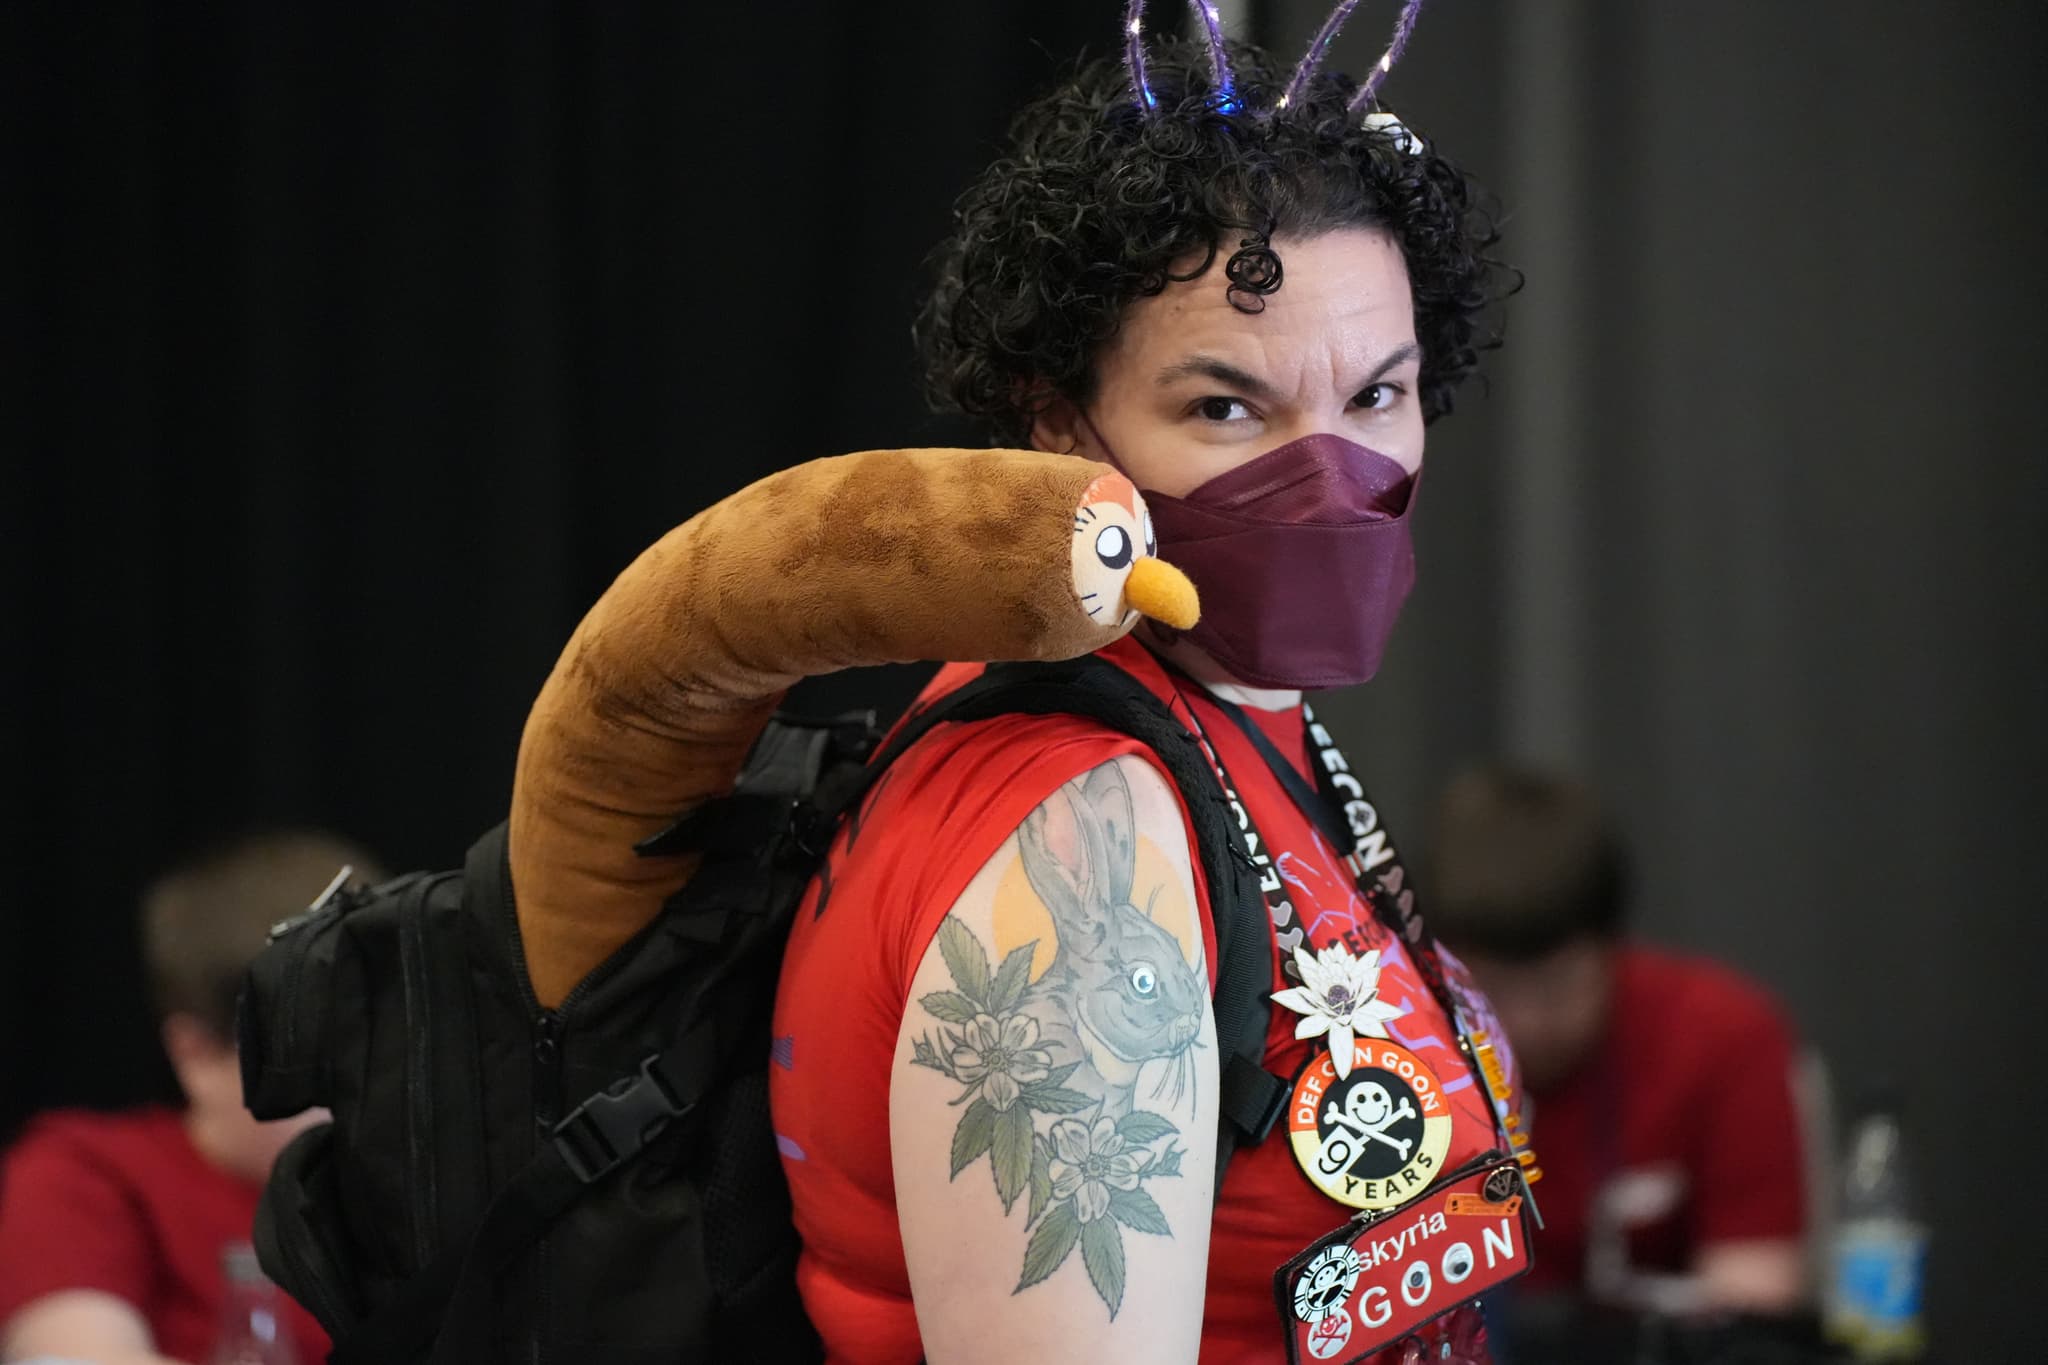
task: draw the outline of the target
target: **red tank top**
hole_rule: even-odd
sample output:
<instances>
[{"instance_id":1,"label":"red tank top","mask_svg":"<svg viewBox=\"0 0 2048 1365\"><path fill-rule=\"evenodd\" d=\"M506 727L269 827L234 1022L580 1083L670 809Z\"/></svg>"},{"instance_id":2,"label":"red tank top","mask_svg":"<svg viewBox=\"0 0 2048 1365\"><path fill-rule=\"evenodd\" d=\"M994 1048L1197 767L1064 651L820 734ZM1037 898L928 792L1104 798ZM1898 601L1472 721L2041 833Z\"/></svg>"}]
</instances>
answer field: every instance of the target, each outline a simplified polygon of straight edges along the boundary
<instances>
[{"instance_id":1,"label":"red tank top","mask_svg":"<svg viewBox=\"0 0 2048 1365\"><path fill-rule=\"evenodd\" d=\"M776 1132L804 1245L798 1276L805 1304L834 1361L910 1364L922 1358L893 1196L888 1104L890 1075L911 981L945 913L1028 814L1063 784L1120 755L1151 756L1141 744L1079 718L1014 716L938 728L899 760L836 840L792 930L776 1005L771 1093ZM1128 638L1101 652L1168 701L1194 713L1250 812L1312 938L1343 932L1355 949L1381 951L1380 997L1407 1011L1388 1025L1392 1038L1434 1070L1454 1117L1445 1170L1496 1146L1490 1102L1474 1083L1457 1046L1456 1029L1420 979L1404 946L1374 918L1338 857L1232 722L1203 693L1178 691L1170 674ZM1237 1149L1213 1217L1201 1361L1285 1361L1285 1344L1273 1294L1273 1274L1283 1262L1354 1212L1316 1190L1297 1166L1282 1125L1262 1144ZM1293 1077L1312 1046L1295 1038L1296 1015L1274 1006L1264 1063L1275 1075ZM1250 714L1288 759L1307 773L1305 721L1298 708ZM977 675L980 666L950 665L937 675L925 696L941 695ZM1208 963L1215 963L1214 927L1198 860L1194 873ZM1276 944L1272 989L1287 988Z\"/></svg>"}]
</instances>

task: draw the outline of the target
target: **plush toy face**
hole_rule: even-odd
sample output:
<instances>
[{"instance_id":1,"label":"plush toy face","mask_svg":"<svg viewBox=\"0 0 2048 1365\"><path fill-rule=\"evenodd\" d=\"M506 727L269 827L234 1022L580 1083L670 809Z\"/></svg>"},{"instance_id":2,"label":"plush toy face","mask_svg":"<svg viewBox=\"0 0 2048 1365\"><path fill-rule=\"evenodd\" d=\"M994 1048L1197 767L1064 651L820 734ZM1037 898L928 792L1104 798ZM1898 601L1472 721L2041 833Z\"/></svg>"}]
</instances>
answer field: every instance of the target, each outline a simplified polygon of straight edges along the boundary
<instances>
[{"instance_id":1,"label":"plush toy face","mask_svg":"<svg viewBox=\"0 0 2048 1365\"><path fill-rule=\"evenodd\" d=\"M1127 603L1125 591L1133 566L1156 552L1151 519L1135 486L1123 474L1111 472L1098 477L1087 486L1075 514L1071 553L1071 564L1076 594L1090 618L1106 626L1128 625L1136 610Z\"/></svg>"},{"instance_id":2,"label":"plush toy face","mask_svg":"<svg viewBox=\"0 0 2048 1365\"><path fill-rule=\"evenodd\" d=\"M1135 486L1122 473L1108 472L1094 479L1084 490L1075 512L1070 554L1073 589L1081 607L1096 624L1127 630L1141 614L1180 630L1191 628L1200 613L1194 588L1182 573L1158 559L1152 518Z\"/></svg>"}]
</instances>

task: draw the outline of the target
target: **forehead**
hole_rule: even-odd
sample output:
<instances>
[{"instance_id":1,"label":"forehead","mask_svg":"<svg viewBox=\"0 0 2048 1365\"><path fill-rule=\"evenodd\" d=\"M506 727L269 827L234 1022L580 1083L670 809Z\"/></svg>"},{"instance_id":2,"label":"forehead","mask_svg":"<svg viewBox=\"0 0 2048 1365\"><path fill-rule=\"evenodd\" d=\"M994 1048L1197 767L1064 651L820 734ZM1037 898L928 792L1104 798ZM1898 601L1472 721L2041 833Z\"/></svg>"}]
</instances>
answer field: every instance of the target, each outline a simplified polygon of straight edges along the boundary
<instances>
[{"instance_id":1,"label":"forehead","mask_svg":"<svg viewBox=\"0 0 2048 1365\"><path fill-rule=\"evenodd\" d=\"M1396 347L1415 340L1413 297L1405 264L1397 243L1382 230L1347 229L1309 237L1279 237L1272 242L1284 270L1281 287L1265 297L1262 311L1247 314L1230 301L1224 267L1237 240L1226 239L1210 269L1194 280L1172 282L1161 294L1137 301L1102 361L1103 382L1145 376L1197 352L1257 370L1262 376L1291 388L1318 375L1346 383L1347 373L1370 368ZM1181 263L1176 269L1187 270L1199 260Z\"/></svg>"}]
</instances>

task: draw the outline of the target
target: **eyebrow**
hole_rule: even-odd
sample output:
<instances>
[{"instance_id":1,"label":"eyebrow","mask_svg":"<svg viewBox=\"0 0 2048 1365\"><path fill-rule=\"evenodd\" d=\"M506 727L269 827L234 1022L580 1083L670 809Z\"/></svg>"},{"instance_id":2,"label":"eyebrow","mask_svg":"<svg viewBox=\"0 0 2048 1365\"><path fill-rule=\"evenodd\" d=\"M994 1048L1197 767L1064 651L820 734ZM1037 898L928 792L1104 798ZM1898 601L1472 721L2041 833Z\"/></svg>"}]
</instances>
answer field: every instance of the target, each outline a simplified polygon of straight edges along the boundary
<instances>
[{"instance_id":1,"label":"eyebrow","mask_svg":"<svg viewBox=\"0 0 2048 1365\"><path fill-rule=\"evenodd\" d=\"M1252 374L1209 355L1197 354L1161 369L1156 383L1163 388L1193 376L1212 379L1263 401L1270 401L1280 396L1272 385ZM1386 355L1362 382L1360 388L1374 384L1399 365L1420 356L1418 343L1404 342Z\"/></svg>"},{"instance_id":2,"label":"eyebrow","mask_svg":"<svg viewBox=\"0 0 2048 1365\"><path fill-rule=\"evenodd\" d=\"M1265 402L1280 397L1273 386L1247 372L1208 355L1197 354L1162 369L1157 378L1157 385L1164 387L1192 377L1207 377Z\"/></svg>"},{"instance_id":3,"label":"eyebrow","mask_svg":"<svg viewBox=\"0 0 2048 1365\"><path fill-rule=\"evenodd\" d=\"M1405 342L1384 357L1371 373L1366 378L1362 387L1374 384L1399 365L1420 356L1420 348L1416 342Z\"/></svg>"}]
</instances>

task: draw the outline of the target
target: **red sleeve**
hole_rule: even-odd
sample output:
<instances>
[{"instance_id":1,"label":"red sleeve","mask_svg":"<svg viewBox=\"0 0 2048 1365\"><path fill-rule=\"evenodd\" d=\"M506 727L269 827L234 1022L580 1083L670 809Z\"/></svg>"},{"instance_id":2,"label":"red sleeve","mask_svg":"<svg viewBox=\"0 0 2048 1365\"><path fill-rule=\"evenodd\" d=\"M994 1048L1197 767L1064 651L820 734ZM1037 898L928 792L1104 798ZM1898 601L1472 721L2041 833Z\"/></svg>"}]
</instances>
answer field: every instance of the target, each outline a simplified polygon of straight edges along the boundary
<instances>
[{"instance_id":1,"label":"red sleeve","mask_svg":"<svg viewBox=\"0 0 2048 1365\"><path fill-rule=\"evenodd\" d=\"M905 894L885 907L877 930L890 937L891 975L901 1000L944 918L978 872L1032 812L1062 785L1115 758L1135 757L1155 768L1180 808L1204 940L1205 958L1212 980L1217 954L1202 867L1194 856L1193 826L1172 780L1151 750L1136 740L1071 717L1004 716L927 737L898 766L875 796L876 809L861 816L890 826L891 855L909 864L893 881Z\"/></svg>"},{"instance_id":2,"label":"red sleeve","mask_svg":"<svg viewBox=\"0 0 2048 1365\"><path fill-rule=\"evenodd\" d=\"M1716 1064L1705 1080L1697 1131L1699 1180L1698 1243L1705 1244L1734 1240L1800 1238L1806 1223L1802 1129L1792 1091L1796 1047L1791 1030L1768 1002L1744 992L1729 999L1725 1043L1715 1048Z\"/></svg>"},{"instance_id":3,"label":"red sleeve","mask_svg":"<svg viewBox=\"0 0 2048 1365\"><path fill-rule=\"evenodd\" d=\"M0 1325L32 1301L68 1288L101 1290L138 1306L148 1300L152 1262L144 1220L120 1178L73 1138L61 1122L34 1125L8 1154L0 1171Z\"/></svg>"}]
</instances>

